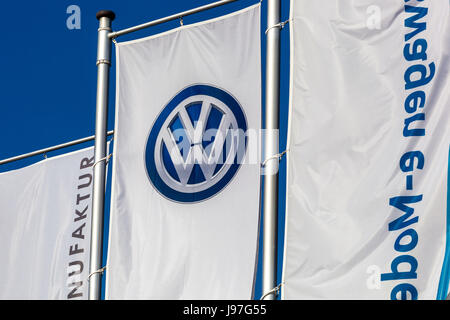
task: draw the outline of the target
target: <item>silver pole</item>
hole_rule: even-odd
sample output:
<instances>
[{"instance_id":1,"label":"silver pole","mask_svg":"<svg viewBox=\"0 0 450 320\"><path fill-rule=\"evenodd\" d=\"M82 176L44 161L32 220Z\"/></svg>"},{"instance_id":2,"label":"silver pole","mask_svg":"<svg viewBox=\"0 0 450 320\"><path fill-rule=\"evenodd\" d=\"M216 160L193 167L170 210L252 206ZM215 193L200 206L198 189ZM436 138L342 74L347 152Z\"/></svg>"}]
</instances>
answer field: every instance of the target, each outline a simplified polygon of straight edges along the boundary
<instances>
[{"instance_id":1,"label":"silver pole","mask_svg":"<svg viewBox=\"0 0 450 320\"><path fill-rule=\"evenodd\" d=\"M216 2L199 7L166 17L149 22L139 25L118 31L110 33L108 38L116 38L120 36L144 29L153 26L163 23L178 19L196 13L210 9L227 4L238 0L222 0Z\"/></svg>"},{"instance_id":2,"label":"silver pole","mask_svg":"<svg viewBox=\"0 0 450 320\"><path fill-rule=\"evenodd\" d=\"M91 137L87 137L75 140L61 144L46 148L35 151L21 155L2 160L0 160L0 165L1 165L13 162L34 156L47 153L53 151L61 149L79 144L86 142L91 141L95 139L95 136L89 136ZM110 131L106 134L109 136L114 134L114 131Z\"/></svg>"},{"instance_id":3,"label":"silver pole","mask_svg":"<svg viewBox=\"0 0 450 320\"><path fill-rule=\"evenodd\" d=\"M267 0L267 29L268 27L266 46L266 85L265 128L266 130L264 148L265 160L279 153L279 107L280 89L279 85L280 81L280 28L271 27L277 25L280 21L280 0ZM273 158L268 160L264 168L265 172L264 178L263 223L263 246L262 287L263 295L267 293L276 287L277 261L278 193L278 169L279 163L277 158ZM267 294L264 299L271 300L276 299L276 293L272 292L271 294Z\"/></svg>"},{"instance_id":4,"label":"silver pole","mask_svg":"<svg viewBox=\"0 0 450 320\"><path fill-rule=\"evenodd\" d=\"M94 167L93 186L92 213L91 233L90 270L91 275L89 283L89 300L99 300L101 297L101 272L93 273L102 268L103 221L104 209L106 166L105 161L101 161L106 155L107 122L108 106L109 78L109 71L111 63L111 41L108 36L111 31L111 22L115 19L115 14L111 11L99 11L96 16L99 21L97 62L98 72L96 107L95 150L94 155L95 163L100 162Z\"/></svg>"}]
</instances>

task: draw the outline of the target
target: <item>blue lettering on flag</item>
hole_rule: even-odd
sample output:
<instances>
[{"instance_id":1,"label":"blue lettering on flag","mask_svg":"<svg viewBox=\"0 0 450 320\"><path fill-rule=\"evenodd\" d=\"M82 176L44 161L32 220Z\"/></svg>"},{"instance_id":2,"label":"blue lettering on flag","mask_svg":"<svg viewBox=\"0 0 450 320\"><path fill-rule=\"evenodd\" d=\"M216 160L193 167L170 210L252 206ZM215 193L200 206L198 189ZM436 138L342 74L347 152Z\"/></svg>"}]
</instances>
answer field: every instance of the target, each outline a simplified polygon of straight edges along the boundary
<instances>
[{"instance_id":1,"label":"blue lettering on flag","mask_svg":"<svg viewBox=\"0 0 450 320\"><path fill-rule=\"evenodd\" d=\"M390 197L389 205L403 214L389 222L388 227L389 232L399 232L393 248L397 252L402 254L392 259L390 272L383 273L380 281L389 281L402 280L402 283L396 285L391 291L390 299L395 300L417 300L420 294L413 282L420 277L419 268L420 263L414 255L413 250L418 244L420 237L415 228L420 220L420 215L415 208L427 195L417 194L414 186L414 176L418 170L423 170L426 164L426 157L421 150L408 150L400 157L399 168L405 175L405 193L414 192L415 194L402 195ZM427 85L432 81L436 72L435 62L425 63L428 59L427 52L428 42L424 37L420 37L427 29L427 23L428 7L405 5L404 9L406 17L404 24L406 31L404 38L405 42L403 53L405 61L414 63L405 69L404 78L404 86L407 96L404 102L405 117L402 136L407 139L418 139L426 135L426 95L424 90L417 90ZM442 289L447 295L448 283L448 271L447 278L441 281L447 284ZM449 263L447 258L443 268L448 269Z\"/></svg>"}]
</instances>

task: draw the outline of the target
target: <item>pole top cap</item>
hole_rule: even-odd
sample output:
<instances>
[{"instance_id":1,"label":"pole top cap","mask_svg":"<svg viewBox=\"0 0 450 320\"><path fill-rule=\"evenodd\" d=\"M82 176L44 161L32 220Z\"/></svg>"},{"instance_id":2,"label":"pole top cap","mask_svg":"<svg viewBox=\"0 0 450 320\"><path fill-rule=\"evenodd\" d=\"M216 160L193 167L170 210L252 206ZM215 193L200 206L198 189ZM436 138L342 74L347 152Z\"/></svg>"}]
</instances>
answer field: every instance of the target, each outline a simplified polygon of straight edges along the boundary
<instances>
[{"instance_id":1,"label":"pole top cap","mask_svg":"<svg viewBox=\"0 0 450 320\"><path fill-rule=\"evenodd\" d=\"M102 17L105 17L110 18L111 21L115 19L115 13L113 11L107 10L102 10L98 12L97 11L96 17L99 21Z\"/></svg>"}]
</instances>

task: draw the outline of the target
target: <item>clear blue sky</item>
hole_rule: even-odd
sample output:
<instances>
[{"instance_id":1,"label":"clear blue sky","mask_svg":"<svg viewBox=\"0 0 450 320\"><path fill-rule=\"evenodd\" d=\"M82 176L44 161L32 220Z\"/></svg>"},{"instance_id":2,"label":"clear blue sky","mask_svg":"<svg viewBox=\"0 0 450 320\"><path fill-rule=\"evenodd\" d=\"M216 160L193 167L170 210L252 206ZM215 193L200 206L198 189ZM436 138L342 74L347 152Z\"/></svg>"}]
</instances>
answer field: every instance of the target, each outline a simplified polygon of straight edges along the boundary
<instances>
[{"instance_id":1,"label":"clear blue sky","mask_svg":"<svg viewBox=\"0 0 450 320\"><path fill-rule=\"evenodd\" d=\"M11 1L4 2L0 11L0 27L2 31L2 43L0 51L0 111L0 160L25 153L95 134L95 106L97 73L96 66L97 34L98 22L95 17L96 12L102 9L114 10L117 19L113 22L113 30L118 30L170 15L213 2L216 0L126 0L44 0L40 1L15 2ZM281 90L280 151L285 150L287 125L289 74L289 28L285 27L281 33ZM184 18L184 24L202 21L235 11L258 2L254 0L239 0L237 2ZM285 158L280 165L280 208L278 282L281 278L282 256L282 244L284 236ZM158 33L178 26L180 22L174 21L122 37L119 41L127 40ZM114 129L115 56L111 70L108 130ZM70 15L65 12L70 5L77 5L81 10L81 18L80 29L68 29L66 22ZM43 156L39 156L6 165L0 166L0 172L16 169L41 160ZM267 3L263 0L261 34L262 40L263 82L264 78L266 13ZM289 0L282 0L282 22L289 18ZM109 192L110 186L108 182L105 224L105 239L108 231ZM86 144L50 153L49 157L91 145ZM261 296L260 277L261 269L259 265L256 292L256 299Z\"/></svg>"}]
</instances>

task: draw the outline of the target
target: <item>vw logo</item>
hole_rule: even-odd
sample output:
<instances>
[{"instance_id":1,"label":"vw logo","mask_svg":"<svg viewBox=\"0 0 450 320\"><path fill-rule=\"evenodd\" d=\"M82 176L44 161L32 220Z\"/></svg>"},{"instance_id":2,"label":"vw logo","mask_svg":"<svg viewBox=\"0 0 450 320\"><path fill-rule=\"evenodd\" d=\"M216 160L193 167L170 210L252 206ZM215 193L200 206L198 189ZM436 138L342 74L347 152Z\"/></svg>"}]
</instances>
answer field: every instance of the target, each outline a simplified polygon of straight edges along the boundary
<instances>
[{"instance_id":1,"label":"vw logo","mask_svg":"<svg viewBox=\"0 0 450 320\"><path fill-rule=\"evenodd\" d=\"M163 109L152 126L146 145L145 156L145 163L149 179L157 191L166 198L176 202L187 203L199 202L210 198L217 194L226 187L236 174L244 158L247 146L247 142L245 134L247 130L247 123L245 115L238 101L229 93L219 88L208 85L193 85L184 89L173 97Z\"/></svg>"}]
</instances>

